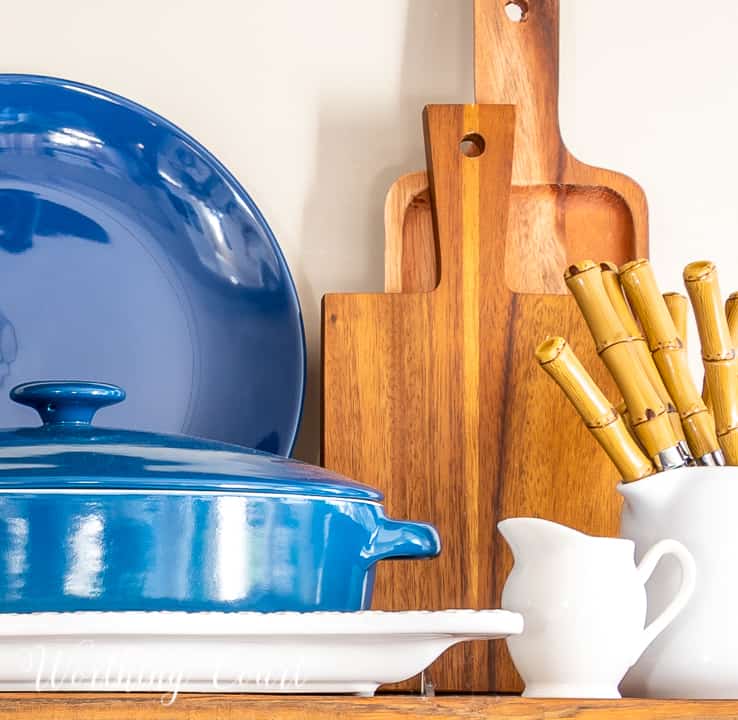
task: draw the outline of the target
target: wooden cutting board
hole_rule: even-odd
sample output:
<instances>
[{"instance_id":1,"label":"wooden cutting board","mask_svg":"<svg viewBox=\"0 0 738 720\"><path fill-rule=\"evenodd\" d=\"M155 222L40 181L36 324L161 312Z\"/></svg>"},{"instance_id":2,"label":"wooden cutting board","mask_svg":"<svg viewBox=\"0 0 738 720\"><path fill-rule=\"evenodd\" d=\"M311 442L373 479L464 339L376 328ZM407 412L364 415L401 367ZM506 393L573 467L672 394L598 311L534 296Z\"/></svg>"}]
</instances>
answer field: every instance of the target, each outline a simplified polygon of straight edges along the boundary
<instances>
[{"instance_id":1,"label":"wooden cutting board","mask_svg":"<svg viewBox=\"0 0 738 720\"><path fill-rule=\"evenodd\" d=\"M424 118L440 273L438 287L427 293L354 294L328 295L323 300L323 461L326 466L385 491L388 511L395 516L433 521L439 528L444 546L441 557L432 561L401 561L379 564L374 606L378 609L498 608L502 586L511 566L511 557L495 527L498 519L529 514L549 518L589 532L616 534L619 503L614 489L617 479L609 463L552 381L534 364L533 349L547 334L564 334L606 392L616 398L573 299L569 296L515 293L504 280L501 270L509 237L507 226L513 164L514 108L510 106L428 106ZM440 691L518 691L521 684L507 657L504 643L474 642L448 651L430 670L430 678ZM475 132L485 141L485 152L471 159L460 152L460 139Z\"/></svg>"},{"instance_id":2,"label":"wooden cutting board","mask_svg":"<svg viewBox=\"0 0 738 720\"><path fill-rule=\"evenodd\" d=\"M562 142L558 119L558 94L559 0L530 0L520 6L526 12L521 23L512 22L505 11L505 0L475 0L475 92L478 102L514 104L518 113L512 175L511 205L501 278L513 290L525 293L566 293L562 270L567 263L587 257L612 259L615 263L648 254L648 218L646 200L640 186L622 174L585 165L572 156ZM391 187L385 203L385 288L387 292L431 291L438 283L439 262L434 237L427 174L423 170L400 177ZM479 690L502 691L521 687L504 649L497 648L497 683L490 672L490 686L479 686ZM611 504L605 504L574 526L599 534L611 534L617 521ZM550 511L567 501L559 485L546 489L553 496L528 503L528 513L558 519ZM453 658L431 677L446 682L449 671L455 678L460 659ZM558 448L553 446L550 461L564 475L568 470ZM557 334L566 334L564 318L551 317L550 325ZM565 438L577 420L570 415L560 431ZM511 563L506 547L499 558L504 571ZM585 337L575 316L572 336ZM511 506L512 515L524 512Z\"/></svg>"},{"instance_id":3,"label":"wooden cutting board","mask_svg":"<svg viewBox=\"0 0 738 720\"><path fill-rule=\"evenodd\" d=\"M508 0L474 0L475 95L478 103L516 105L517 123L512 176L513 186L504 261L504 280L513 291L533 293L566 293L562 268L583 258L607 258L619 264L636 256L647 256L647 208L644 193L632 179L618 173L583 164L571 155L561 140L558 117L559 0L528 0L519 4L525 13L521 22L510 21L505 8ZM390 189L385 206L385 289L389 292L427 291L436 286L438 261L433 237L427 178L423 171L400 177Z\"/></svg>"}]
</instances>

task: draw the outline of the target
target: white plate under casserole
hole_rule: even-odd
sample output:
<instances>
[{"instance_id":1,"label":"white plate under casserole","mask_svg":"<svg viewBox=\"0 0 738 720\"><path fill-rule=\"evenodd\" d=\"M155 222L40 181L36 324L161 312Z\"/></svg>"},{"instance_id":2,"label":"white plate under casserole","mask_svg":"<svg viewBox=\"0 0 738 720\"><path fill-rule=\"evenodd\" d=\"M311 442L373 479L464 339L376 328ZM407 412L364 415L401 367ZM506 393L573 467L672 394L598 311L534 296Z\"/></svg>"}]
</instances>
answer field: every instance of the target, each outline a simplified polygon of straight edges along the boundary
<instances>
[{"instance_id":1,"label":"white plate under casserole","mask_svg":"<svg viewBox=\"0 0 738 720\"><path fill-rule=\"evenodd\" d=\"M419 673L449 647L464 640L503 638L523 631L523 617L504 610L450 610L446 611L267 613L100 612L0 614L0 691L130 691L159 692L171 702L179 692L347 693L372 695L380 684L399 682Z\"/></svg>"}]
</instances>

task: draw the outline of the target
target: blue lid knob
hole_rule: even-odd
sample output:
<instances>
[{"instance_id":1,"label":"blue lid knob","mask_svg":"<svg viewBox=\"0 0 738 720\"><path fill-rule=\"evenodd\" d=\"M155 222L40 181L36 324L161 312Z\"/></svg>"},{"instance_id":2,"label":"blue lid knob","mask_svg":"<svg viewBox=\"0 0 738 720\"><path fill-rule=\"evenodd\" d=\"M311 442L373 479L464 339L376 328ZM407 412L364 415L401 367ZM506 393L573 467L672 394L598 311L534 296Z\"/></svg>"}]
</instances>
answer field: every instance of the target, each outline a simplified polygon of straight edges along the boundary
<instances>
[{"instance_id":1,"label":"blue lid knob","mask_svg":"<svg viewBox=\"0 0 738 720\"><path fill-rule=\"evenodd\" d=\"M126 398L123 388L110 384L76 381L45 381L24 383L13 388L10 392L11 399L19 403L35 408L45 425L64 423L68 424L89 425L95 413L100 408L120 402Z\"/></svg>"}]
</instances>

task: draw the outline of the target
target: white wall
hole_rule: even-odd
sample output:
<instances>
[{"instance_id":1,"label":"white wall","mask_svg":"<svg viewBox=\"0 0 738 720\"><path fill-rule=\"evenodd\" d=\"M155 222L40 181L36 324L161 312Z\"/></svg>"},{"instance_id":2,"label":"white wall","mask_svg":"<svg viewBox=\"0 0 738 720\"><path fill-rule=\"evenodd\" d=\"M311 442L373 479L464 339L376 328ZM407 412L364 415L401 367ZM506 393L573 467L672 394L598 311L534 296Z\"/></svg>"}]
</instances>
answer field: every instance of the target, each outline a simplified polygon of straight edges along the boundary
<instances>
[{"instance_id":1,"label":"white wall","mask_svg":"<svg viewBox=\"0 0 738 720\"><path fill-rule=\"evenodd\" d=\"M394 177L424 165L420 113L426 102L464 102L473 99L471 0L207 0L38 0L4 4L0 71L50 74L99 85L142 103L182 126L212 150L240 179L264 213L280 241L297 283L306 321L311 362L308 401L298 455L314 460L318 449L319 299L327 291L381 290L383 279L383 196ZM738 86L733 82L738 61L738 2L715 0L703 5L690 0L562 0L562 125L569 147L585 161L626 171L645 186L652 210L652 254L665 287L679 288L681 267L690 259L708 256L720 262L726 291L737 286L738 211L730 168L738 164Z\"/></svg>"}]
</instances>

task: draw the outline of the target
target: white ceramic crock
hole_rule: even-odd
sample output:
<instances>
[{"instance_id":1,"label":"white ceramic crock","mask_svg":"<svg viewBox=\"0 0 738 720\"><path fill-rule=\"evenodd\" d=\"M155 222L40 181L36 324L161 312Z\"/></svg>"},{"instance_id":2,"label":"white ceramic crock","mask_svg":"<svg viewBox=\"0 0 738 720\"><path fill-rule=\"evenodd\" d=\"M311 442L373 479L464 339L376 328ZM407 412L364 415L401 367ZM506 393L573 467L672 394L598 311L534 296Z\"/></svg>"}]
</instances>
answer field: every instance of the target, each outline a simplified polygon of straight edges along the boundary
<instances>
[{"instance_id":1,"label":"white ceramic crock","mask_svg":"<svg viewBox=\"0 0 738 720\"><path fill-rule=\"evenodd\" d=\"M691 551L697 566L696 589L690 602L681 615L654 641L627 675L621 686L622 694L634 696L695 698L738 698L738 562L738 467L699 467L673 470L618 487L625 500L621 517L621 536L635 541L638 560L657 539L668 537L680 541ZM656 569L647 585L649 618L656 616L673 595L680 581L680 568L672 559L666 558Z\"/></svg>"}]
</instances>

